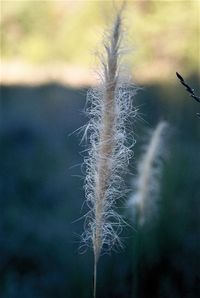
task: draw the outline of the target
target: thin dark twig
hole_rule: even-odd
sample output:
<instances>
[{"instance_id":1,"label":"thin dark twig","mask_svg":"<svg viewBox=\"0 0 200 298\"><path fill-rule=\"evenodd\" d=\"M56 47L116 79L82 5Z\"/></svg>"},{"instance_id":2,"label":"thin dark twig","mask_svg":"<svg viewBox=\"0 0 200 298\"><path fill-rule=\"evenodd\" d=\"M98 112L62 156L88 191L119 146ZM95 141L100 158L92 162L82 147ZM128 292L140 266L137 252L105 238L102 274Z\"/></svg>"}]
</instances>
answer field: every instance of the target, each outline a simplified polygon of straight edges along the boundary
<instances>
[{"instance_id":1,"label":"thin dark twig","mask_svg":"<svg viewBox=\"0 0 200 298\"><path fill-rule=\"evenodd\" d=\"M190 95L190 96L196 100L196 101L200 103L200 97L196 95L195 96L194 89L191 88L185 81L181 75L177 72L176 71L176 75L179 80L183 86L184 86L186 90ZM200 113L197 113L197 116L200 117Z\"/></svg>"},{"instance_id":2,"label":"thin dark twig","mask_svg":"<svg viewBox=\"0 0 200 298\"><path fill-rule=\"evenodd\" d=\"M194 90L195 89L193 89L186 83L181 75L177 72L176 73L176 74L181 83L186 89L186 91L190 93L190 96L194 98L196 101L200 103L200 97L195 95Z\"/></svg>"}]
</instances>

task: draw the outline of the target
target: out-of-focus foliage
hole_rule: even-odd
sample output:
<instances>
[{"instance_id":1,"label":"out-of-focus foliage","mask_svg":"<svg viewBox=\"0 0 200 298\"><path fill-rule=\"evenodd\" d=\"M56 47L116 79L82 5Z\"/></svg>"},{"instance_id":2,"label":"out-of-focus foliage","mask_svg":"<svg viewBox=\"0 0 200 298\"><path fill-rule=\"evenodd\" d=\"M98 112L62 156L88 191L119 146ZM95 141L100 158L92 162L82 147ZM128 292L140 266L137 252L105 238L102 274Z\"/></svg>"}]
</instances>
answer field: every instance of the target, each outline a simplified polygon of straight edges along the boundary
<instances>
[{"instance_id":1,"label":"out-of-focus foliage","mask_svg":"<svg viewBox=\"0 0 200 298\"><path fill-rule=\"evenodd\" d=\"M95 2L69 1L36 1L29 1L9 2L3 2L2 9L1 31L3 48L2 53L5 58L14 58L25 59L32 62L40 62L65 61L80 64L88 63L88 59L91 54L89 49L93 48L97 41L97 29L101 20L100 15L96 7Z\"/></svg>"},{"instance_id":2,"label":"out-of-focus foliage","mask_svg":"<svg viewBox=\"0 0 200 298\"><path fill-rule=\"evenodd\" d=\"M2 5L1 32L2 56L6 59L16 59L25 60L29 62L42 63L55 62L59 61L86 66L91 65L91 51L99 48L97 45L101 38L102 33L106 23L108 24L114 14L113 2L104 1L4 1L0 4ZM144 73L146 77L153 76L162 77L163 70L165 69L169 72L169 68L174 67L188 75L197 72L197 65L199 58L199 49L198 36L200 35L199 20L199 13L200 5L198 1L156 1L132 1L128 2L125 14L125 23L127 27L127 32L129 36L128 46L136 48L134 63L137 73Z\"/></svg>"}]
</instances>

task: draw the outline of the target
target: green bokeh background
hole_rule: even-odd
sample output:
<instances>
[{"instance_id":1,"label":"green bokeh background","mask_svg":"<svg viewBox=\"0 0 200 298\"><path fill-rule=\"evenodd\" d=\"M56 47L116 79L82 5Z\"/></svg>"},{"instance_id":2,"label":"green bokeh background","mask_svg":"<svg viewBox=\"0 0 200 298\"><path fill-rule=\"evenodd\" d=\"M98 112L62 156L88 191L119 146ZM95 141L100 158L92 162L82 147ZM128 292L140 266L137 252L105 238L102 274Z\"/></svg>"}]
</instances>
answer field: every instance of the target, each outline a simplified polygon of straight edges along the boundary
<instances>
[{"instance_id":1,"label":"green bokeh background","mask_svg":"<svg viewBox=\"0 0 200 298\"><path fill-rule=\"evenodd\" d=\"M8 60L15 59L24 60L30 63L41 63L64 62L79 65L86 67L91 66L91 52L102 49L100 41L105 29L110 23L117 9L120 5L121 1L21 1L14 1L6 0L1 2L1 20L0 24L1 34L1 43L2 57ZM143 1L127 1L127 8L124 14L125 34L127 37L127 47L135 50L134 57L130 57L129 63L136 68L138 73L145 73L149 71L160 71L155 65L158 63L163 71L172 65L181 71L184 70L185 75L190 75L197 71L197 64L199 57L199 42L200 28L199 22L200 6L198 1L157 1L145 0ZM160 74L155 77L159 78Z\"/></svg>"}]
</instances>

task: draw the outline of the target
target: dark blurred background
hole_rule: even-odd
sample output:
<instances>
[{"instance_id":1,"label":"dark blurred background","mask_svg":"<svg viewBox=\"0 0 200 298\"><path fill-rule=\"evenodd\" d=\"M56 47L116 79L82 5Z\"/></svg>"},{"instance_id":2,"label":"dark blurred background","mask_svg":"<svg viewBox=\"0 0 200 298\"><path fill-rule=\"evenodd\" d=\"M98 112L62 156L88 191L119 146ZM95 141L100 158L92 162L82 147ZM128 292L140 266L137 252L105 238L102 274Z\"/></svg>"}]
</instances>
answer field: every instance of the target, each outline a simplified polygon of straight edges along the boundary
<instances>
[{"instance_id":1,"label":"dark blurred background","mask_svg":"<svg viewBox=\"0 0 200 298\"><path fill-rule=\"evenodd\" d=\"M108 23L107 19L114 15L113 3L102 1L53 1L43 2L21 1L2 1L1 27L1 88L0 111L0 200L1 207L0 226L0 298L52 298L70 298L79 297L87 298L92 296L93 261L92 249L84 253L80 249L80 236L83 231L83 216L85 212L83 184L84 174L81 170L85 147L80 146L81 136L72 133L88 121L83 112L87 90L95 81L90 69L97 66L91 53L100 42L103 29ZM125 248L99 259L97 297L112 298L197 298L200 294L200 223L199 219L200 181L200 121L196 115L200 110L200 105L190 98L175 76L175 72L179 71L190 85L200 92L199 83L199 4L195 1L130 1L125 14L125 23L128 36L127 45L136 49L129 56L128 62L134 65L131 69L135 83L142 87L135 98L135 105L139 107L139 115L133 126L136 138L135 155L130 165L130 172L136 176L136 165L141 153L141 148L148 129L155 127L159 121L165 119L170 125L168 145L169 159L164 163L159 206L159 215L156 223L141 229L130 221L131 227L125 228L122 237ZM127 175L126 181L129 188L131 175Z\"/></svg>"}]
</instances>

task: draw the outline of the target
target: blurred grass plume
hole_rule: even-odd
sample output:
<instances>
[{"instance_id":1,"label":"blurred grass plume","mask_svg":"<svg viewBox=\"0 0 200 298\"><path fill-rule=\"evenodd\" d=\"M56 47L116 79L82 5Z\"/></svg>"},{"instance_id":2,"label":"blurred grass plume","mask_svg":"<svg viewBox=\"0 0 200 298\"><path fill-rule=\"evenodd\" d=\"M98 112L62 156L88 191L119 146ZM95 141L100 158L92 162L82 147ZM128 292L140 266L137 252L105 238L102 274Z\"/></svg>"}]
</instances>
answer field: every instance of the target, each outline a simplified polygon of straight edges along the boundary
<instances>
[{"instance_id":1,"label":"blurred grass plume","mask_svg":"<svg viewBox=\"0 0 200 298\"><path fill-rule=\"evenodd\" d=\"M126 205L129 206L129 211L133 219L138 216L138 222L140 226L144 226L145 222L150 222L151 218L156 216L157 211L158 207L158 201L160 193L160 180L162 172L163 160L166 156L167 152L165 146L165 135L169 127L168 123L161 121L156 127L151 136L149 143L145 146L144 151L145 151L140 160L138 164L138 175L136 179L134 179L133 184L134 191L131 195Z\"/></svg>"}]
</instances>

